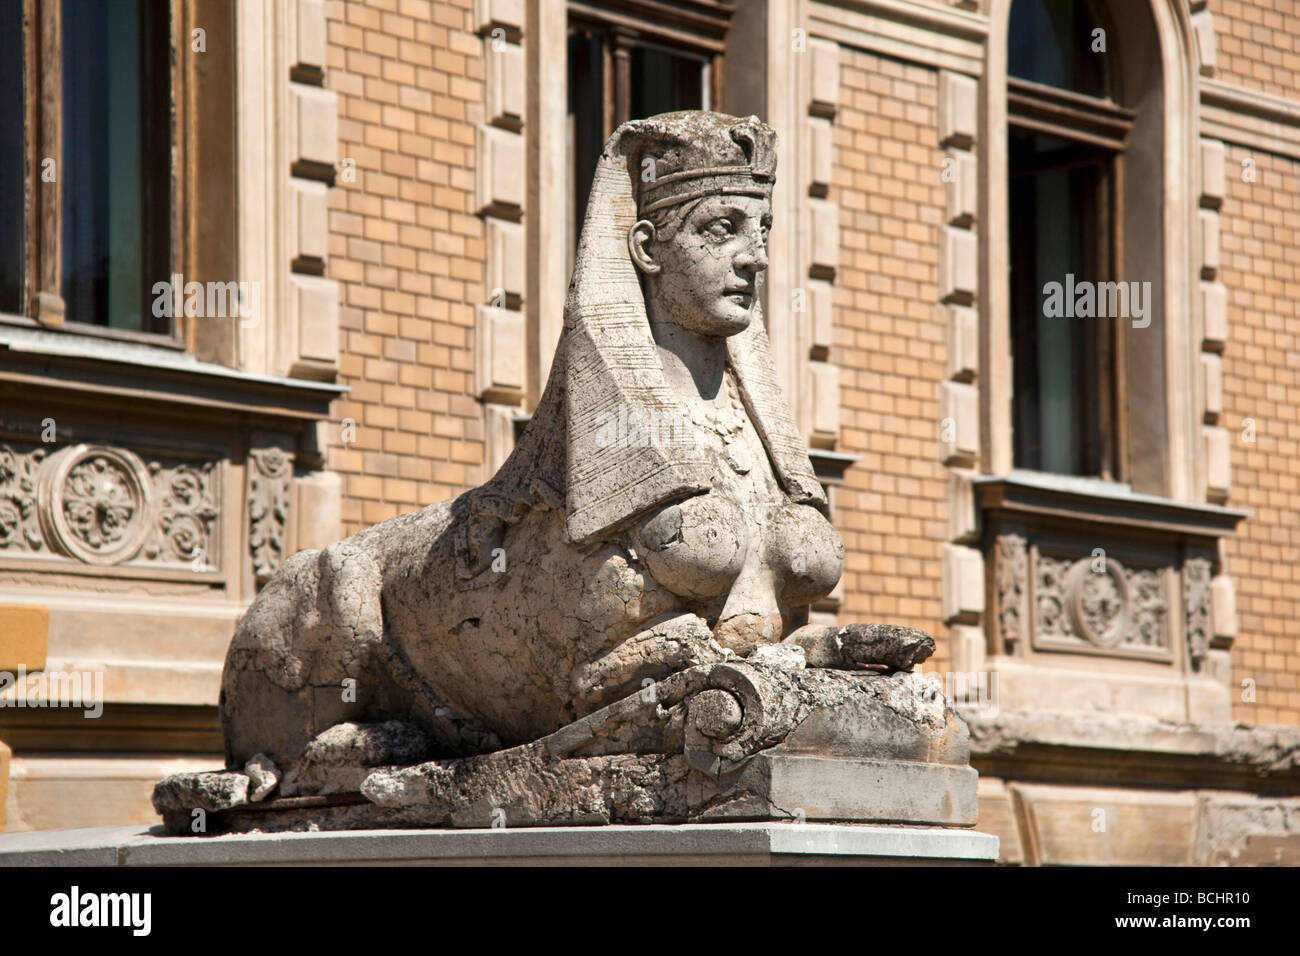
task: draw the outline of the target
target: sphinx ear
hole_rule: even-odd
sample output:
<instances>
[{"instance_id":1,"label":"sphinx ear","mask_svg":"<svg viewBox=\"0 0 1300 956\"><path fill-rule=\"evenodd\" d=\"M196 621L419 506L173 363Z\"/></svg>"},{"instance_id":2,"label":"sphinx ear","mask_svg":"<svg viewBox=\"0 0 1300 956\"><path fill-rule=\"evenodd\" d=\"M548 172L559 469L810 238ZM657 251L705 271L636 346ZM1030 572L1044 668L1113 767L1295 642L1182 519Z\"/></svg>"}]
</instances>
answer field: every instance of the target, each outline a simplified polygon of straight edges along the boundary
<instances>
[{"instance_id":1,"label":"sphinx ear","mask_svg":"<svg viewBox=\"0 0 1300 956\"><path fill-rule=\"evenodd\" d=\"M661 265L653 253L653 244L656 239L656 231L654 225L646 220L640 220L634 224L629 233L628 240L630 257L638 269L643 273L649 275L657 275L661 270Z\"/></svg>"}]
</instances>

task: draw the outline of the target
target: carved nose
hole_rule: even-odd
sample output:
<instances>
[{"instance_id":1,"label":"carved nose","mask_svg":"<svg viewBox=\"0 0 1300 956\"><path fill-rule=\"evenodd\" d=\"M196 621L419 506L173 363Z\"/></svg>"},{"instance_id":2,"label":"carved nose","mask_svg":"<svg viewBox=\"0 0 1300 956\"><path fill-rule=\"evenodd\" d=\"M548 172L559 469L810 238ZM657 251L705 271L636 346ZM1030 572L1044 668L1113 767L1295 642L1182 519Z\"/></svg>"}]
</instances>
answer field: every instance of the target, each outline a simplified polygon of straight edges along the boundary
<instances>
[{"instance_id":1,"label":"carved nose","mask_svg":"<svg viewBox=\"0 0 1300 956\"><path fill-rule=\"evenodd\" d=\"M764 243L760 239L743 252L737 259L736 264L738 268L756 273L766 270L769 264Z\"/></svg>"}]
</instances>

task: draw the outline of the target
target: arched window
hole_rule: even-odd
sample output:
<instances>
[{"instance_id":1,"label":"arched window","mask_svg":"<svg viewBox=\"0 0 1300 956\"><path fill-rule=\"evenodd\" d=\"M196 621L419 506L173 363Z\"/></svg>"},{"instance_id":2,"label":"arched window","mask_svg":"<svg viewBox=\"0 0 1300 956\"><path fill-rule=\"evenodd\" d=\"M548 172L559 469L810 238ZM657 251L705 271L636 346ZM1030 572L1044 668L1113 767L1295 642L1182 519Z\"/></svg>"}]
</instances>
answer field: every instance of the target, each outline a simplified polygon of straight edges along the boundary
<instances>
[{"instance_id":1,"label":"arched window","mask_svg":"<svg viewBox=\"0 0 1300 956\"><path fill-rule=\"evenodd\" d=\"M1011 342L1013 365L1013 457L1018 468L1121 480L1125 478L1124 317L1152 304L1129 301L1130 286L1123 284L1123 198L1124 156L1135 113L1120 106L1114 44L1117 40L1101 6L1087 0L1015 0L1010 12L1007 85L1011 310Z\"/></svg>"}]
</instances>

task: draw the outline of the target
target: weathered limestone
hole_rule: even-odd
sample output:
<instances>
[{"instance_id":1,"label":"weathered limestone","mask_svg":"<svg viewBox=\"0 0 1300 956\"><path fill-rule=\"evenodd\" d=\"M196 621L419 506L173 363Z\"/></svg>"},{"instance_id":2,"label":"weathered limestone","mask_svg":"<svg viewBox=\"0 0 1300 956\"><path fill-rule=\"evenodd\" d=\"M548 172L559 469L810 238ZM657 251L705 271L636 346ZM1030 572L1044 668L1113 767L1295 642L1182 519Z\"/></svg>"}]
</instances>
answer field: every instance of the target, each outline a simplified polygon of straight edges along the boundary
<instances>
[{"instance_id":1,"label":"weathered limestone","mask_svg":"<svg viewBox=\"0 0 1300 956\"><path fill-rule=\"evenodd\" d=\"M975 801L965 726L932 686L905 673L934 652L932 638L910 628L864 624L838 627L809 624L809 605L834 589L843 568L843 545L826 518L826 498L777 383L759 302L775 173L775 134L756 119L687 111L623 124L606 145L597 169L550 381L528 429L492 480L456 499L381 523L327 548L299 552L276 570L239 626L226 661L221 708L228 760L226 772L173 776L158 785L154 804L173 831L323 828L639 823L786 818L973 825Z\"/></svg>"}]
</instances>

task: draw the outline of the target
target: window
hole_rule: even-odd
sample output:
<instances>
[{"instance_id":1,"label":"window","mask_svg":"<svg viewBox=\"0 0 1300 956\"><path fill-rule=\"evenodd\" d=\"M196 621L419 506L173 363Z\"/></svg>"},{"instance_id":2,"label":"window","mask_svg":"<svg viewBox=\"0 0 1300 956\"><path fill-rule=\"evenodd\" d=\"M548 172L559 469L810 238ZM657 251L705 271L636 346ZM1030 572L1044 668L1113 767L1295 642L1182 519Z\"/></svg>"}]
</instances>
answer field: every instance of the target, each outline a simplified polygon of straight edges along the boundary
<instances>
[{"instance_id":1,"label":"window","mask_svg":"<svg viewBox=\"0 0 1300 956\"><path fill-rule=\"evenodd\" d=\"M1122 480L1124 476L1123 324L1114 313L1124 297L1108 297L1122 261L1121 202L1124 152L1134 113L1117 105L1104 44L1116 38L1097 8L1085 0L1016 0L1011 10L1008 61L1009 168L1014 461L1017 468ZM1055 289L1057 308L1049 307L1049 289ZM1076 300L1087 284L1092 293Z\"/></svg>"},{"instance_id":2,"label":"window","mask_svg":"<svg viewBox=\"0 0 1300 956\"><path fill-rule=\"evenodd\" d=\"M22 308L25 247L24 226L25 185L24 154L23 0L0 0L0 90L5 91L0 98L0 313L20 313Z\"/></svg>"},{"instance_id":3,"label":"window","mask_svg":"<svg viewBox=\"0 0 1300 956\"><path fill-rule=\"evenodd\" d=\"M62 0L62 86L63 161L62 184L62 287L67 320L138 331L169 332L169 320L152 316L152 285L171 276L171 174L170 17L166 3L130 0L102 3Z\"/></svg>"},{"instance_id":4,"label":"window","mask_svg":"<svg viewBox=\"0 0 1300 956\"><path fill-rule=\"evenodd\" d=\"M0 312L127 333L173 333L170 318L154 316L152 286L171 277L173 261L172 136L172 15L167 0L0 0L0 69L5 73L5 90L23 91L0 104Z\"/></svg>"},{"instance_id":5,"label":"window","mask_svg":"<svg viewBox=\"0 0 1300 956\"><path fill-rule=\"evenodd\" d=\"M692 11L676 21L658 5L641 0L612 0L606 4L570 3L568 46L568 130L570 163L570 259L574 254L599 153L611 132L624 121L678 110L718 108L723 51L730 8L714 0L691 0Z\"/></svg>"}]
</instances>

